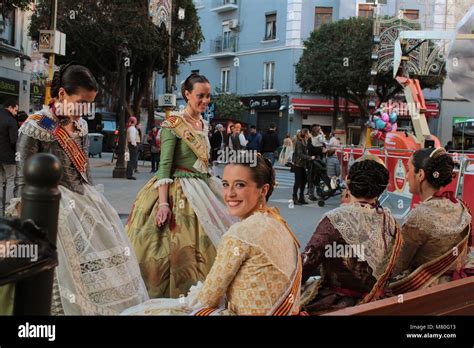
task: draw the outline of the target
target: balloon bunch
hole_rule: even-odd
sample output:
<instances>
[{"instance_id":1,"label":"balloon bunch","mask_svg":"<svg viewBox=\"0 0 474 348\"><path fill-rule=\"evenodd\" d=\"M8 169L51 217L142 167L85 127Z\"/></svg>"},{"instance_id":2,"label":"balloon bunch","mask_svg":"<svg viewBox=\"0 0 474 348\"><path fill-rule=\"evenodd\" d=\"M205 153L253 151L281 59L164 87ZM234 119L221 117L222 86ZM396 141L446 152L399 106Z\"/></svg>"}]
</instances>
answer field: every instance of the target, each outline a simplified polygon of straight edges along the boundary
<instances>
[{"instance_id":1,"label":"balloon bunch","mask_svg":"<svg viewBox=\"0 0 474 348\"><path fill-rule=\"evenodd\" d=\"M381 140L385 140L386 134L388 132L393 132L397 130L397 113L394 109L390 114L383 109L377 109L373 115L372 115L366 125L374 130L371 133L371 137L375 139Z\"/></svg>"}]
</instances>

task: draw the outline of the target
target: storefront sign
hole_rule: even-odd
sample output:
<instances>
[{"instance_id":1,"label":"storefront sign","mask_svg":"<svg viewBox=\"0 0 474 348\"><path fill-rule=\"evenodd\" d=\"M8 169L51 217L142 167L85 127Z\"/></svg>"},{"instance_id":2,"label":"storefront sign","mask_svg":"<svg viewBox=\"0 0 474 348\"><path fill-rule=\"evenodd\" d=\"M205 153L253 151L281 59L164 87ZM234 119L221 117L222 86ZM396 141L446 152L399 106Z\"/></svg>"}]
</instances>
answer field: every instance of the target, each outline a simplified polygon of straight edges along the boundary
<instances>
[{"instance_id":1,"label":"storefront sign","mask_svg":"<svg viewBox=\"0 0 474 348\"><path fill-rule=\"evenodd\" d=\"M19 95L20 85L19 81L12 80L3 78L0 78L0 94L3 94L17 96Z\"/></svg>"},{"instance_id":2,"label":"storefront sign","mask_svg":"<svg viewBox=\"0 0 474 348\"><path fill-rule=\"evenodd\" d=\"M257 96L253 97L241 97L240 99L245 106L251 109L258 110L272 110L279 109L281 101L281 96Z\"/></svg>"},{"instance_id":3,"label":"storefront sign","mask_svg":"<svg viewBox=\"0 0 474 348\"><path fill-rule=\"evenodd\" d=\"M473 117L453 117L452 121L453 125L457 124L458 123L462 123L470 119L473 119Z\"/></svg>"}]
</instances>

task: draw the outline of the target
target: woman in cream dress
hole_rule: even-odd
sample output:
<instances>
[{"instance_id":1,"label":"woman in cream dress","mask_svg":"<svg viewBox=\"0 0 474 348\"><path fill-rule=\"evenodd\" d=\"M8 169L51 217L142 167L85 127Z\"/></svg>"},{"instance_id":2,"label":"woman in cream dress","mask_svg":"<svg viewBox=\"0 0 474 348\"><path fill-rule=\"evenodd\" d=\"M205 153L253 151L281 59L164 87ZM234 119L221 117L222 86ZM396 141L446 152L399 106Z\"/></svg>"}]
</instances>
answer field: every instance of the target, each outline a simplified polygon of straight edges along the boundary
<instances>
[{"instance_id":1,"label":"woman in cream dress","mask_svg":"<svg viewBox=\"0 0 474 348\"><path fill-rule=\"evenodd\" d=\"M133 315L266 315L286 315L297 314L299 309L299 297L301 278L301 262L298 242L285 221L276 210L267 207L266 203L273 190L275 175L270 162L258 154L257 165L253 167L246 164L230 164L225 167L223 176L224 196L230 215L239 217L241 221L233 225L223 237L218 249L215 262L203 284L192 287L187 297L173 300L168 299L154 299L127 310L122 314Z\"/></svg>"}]
</instances>

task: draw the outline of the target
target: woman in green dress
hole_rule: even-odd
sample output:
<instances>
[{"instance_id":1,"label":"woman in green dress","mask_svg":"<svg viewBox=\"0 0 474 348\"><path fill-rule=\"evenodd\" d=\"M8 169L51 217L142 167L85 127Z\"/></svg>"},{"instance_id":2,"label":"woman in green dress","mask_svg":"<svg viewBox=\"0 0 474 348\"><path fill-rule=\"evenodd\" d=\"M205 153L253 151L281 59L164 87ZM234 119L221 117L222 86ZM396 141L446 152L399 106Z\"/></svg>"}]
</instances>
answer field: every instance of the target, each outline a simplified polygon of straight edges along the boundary
<instances>
[{"instance_id":1,"label":"woman in green dress","mask_svg":"<svg viewBox=\"0 0 474 348\"><path fill-rule=\"evenodd\" d=\"M137 195L126 229L137 256L150 298L165 297L175 298L186 295L191 286L205 279L215 259L217 246L221 237L234 221L228 214L222 200L222 185L217 178L210 176L208 167L209 157L208 123L201 117L210 101L211 85L203 75L191 74L184 82L181 89L182 94L187 104L182 112L173 114L162 123L160 165L157 173Z\"/></svg>"}]
</instances>

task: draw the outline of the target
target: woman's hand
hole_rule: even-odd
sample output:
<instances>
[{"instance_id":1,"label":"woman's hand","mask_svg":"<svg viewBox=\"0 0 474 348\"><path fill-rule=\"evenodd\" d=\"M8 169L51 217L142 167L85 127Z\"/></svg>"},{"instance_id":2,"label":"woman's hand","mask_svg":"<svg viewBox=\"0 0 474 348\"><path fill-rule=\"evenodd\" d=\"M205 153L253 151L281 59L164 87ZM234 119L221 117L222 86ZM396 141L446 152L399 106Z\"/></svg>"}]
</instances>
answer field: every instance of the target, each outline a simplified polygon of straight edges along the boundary
<instances>
[{"instance_id":1,"label":"woman's hand","mask_svg":"<svg viewBox=\"0 0 474 348\"><path fill-rule=\"evenodd\" d=\"M160 206L156 214L155 222L158 227L162 227L171 217L172 212L171 211L169 206L167 205L163 205L161 206Z\"/></svg>"}]
</instances>

